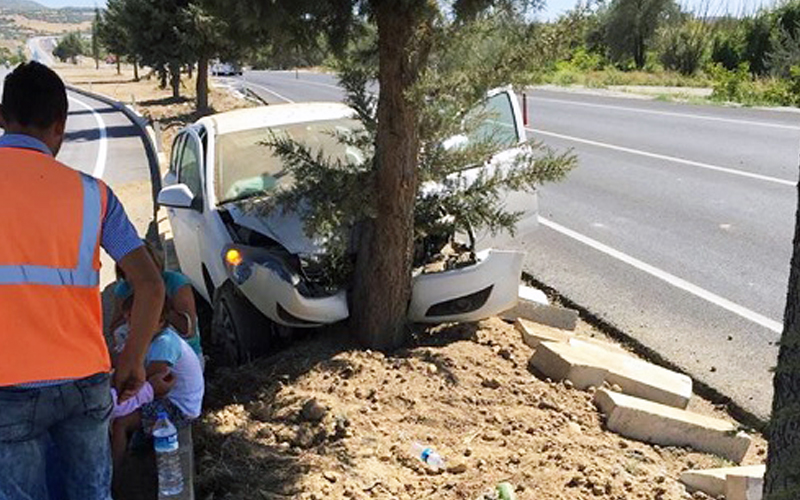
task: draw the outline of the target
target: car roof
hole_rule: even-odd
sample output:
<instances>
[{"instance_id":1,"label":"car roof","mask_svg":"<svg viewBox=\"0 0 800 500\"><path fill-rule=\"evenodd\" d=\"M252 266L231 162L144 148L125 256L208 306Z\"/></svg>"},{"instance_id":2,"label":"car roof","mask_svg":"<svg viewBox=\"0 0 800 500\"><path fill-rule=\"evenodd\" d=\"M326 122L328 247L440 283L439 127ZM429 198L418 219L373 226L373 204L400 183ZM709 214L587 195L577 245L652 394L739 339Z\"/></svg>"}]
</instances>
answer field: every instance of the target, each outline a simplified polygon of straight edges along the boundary
<instances>
[{"instance_id":1,"label":"car roof","mask_svg":"<svg viewBox=\"0 0 800 500\"><path fill-rule=\"evenodd\" d=\"M354 117L356 112L351 108L341 103L325 102L313 102L311 103L293 103L273 105L241 109L212 115L199 120L198 124L211 125L217 135L221 135L246 130L278 126L288 124L330 120Z\"/></svg>"}]
</instances>

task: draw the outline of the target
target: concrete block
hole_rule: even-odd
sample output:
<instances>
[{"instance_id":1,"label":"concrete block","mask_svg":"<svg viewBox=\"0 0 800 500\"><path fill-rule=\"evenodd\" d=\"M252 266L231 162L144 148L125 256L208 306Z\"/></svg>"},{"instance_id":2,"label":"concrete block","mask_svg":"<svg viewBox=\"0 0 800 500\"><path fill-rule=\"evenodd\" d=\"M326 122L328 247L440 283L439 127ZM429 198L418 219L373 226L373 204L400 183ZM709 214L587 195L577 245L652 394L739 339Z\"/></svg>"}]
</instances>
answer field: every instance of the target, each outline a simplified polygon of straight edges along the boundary
<instances>
[{"instance_id":1,"label":"concrete block","mask_svg":"<svg viewBox=\"0 0 800 500\"><path fill-rule=\"evenodd\" d=\"M607 349L593 342L573 338L567 343L541 342L530 361L531 366L546 376L557 380L568 379L579 389L584 390L591 386L600 388L604 381L611 385L618 385L623 393L656 402L680 408L686 407L692 394L692 381L688 376L677 373L647 362L618 349Z\"/></svg>"},{"instance_id":2,"label":"concrete block","mask_svg":"<svg viewBox=\"0 0 800 500\"><path fill-rule=\"evenodd\" d=\"M585 390L591 387L601 387L608 374L608 370L591 359L584 356L583 351L574 349L568 343L541 341L529 362L529 366L545 376L555 380L569 379L578 390Z\"/></svg>"},{"instance_id":3,"label":"concrete block","mask_svg":"<svg viewBox=\"0 0 800 500\"><path fill-rule=\"evenodd\" d=\"M551 305L545 293L538 289L524 285L520 285L519 288L518 295L519 299L525 300L536 303L542 305Z\"/></svg>"},{"instance_id":4,"label":"concrete block","mask_svg":"<svg viewBox=\"0 0 800 500\"><path fill-rule=\"evenodd\" d=\"M574 330L576 326L579 315L576 310L550 305L545 305L520 298L516 306L500 314L501 318L508 321L514 321L518 318L522 318L530 321L565 330Z\"/></svg>"},{"instance_id":5,"label":"concrete block","mask_svg":"<svg viewBox=\"0 0 800 500\"><path fill-rule=\"evenodd\" d=\"M757 465L735 468L731 469L726 475L726 481L725 496L726 500L762 500L764 477L766 470L766 465Z\"/></svg>"},{"instance_id":6,"label":"concrete block","mask_svg":"<svg viewBox=\"0 0 800 500\"><path fill-rule=\"evenodd\" d=\"M754 466L747 466L684 471L680 476L680 480L690 492L700 491L714 498L725 496L726 500L760 500L763 486L763 477L766 469L765 465L756 465Z\"/></svg>"},{"instance_id":7,"label":"concrete block","mask_svg":"<svg viewBox=\"0 0 800 500\"><path fill-rule=\"evenodd\" d=\"M560 342L567 343L572 337L572 333L568 331L554 328L544 325L525 320L521 318L517 318L515 322L515 327L521 333L523 341L532 348L537 348L540 343L544 341Z\"/></svg>"},{"instance_id":8,"label":"concrete block","mask_svg":"<svg viewBox=\"0 0 800 500\"><path fill-rule=\"evenodd\" d=\"M595 403L606 416L606 425L608 429L628 438L666 446L686 446L703 452L712 453L739 463L748 451L751 443L750 437L746 433L736 431L736 427L730 422L618 393L602 389L595 394Z\"/></svg>"},{"instance_id":9,"label":"concrete block","mask_svg":"<svg viewBox=\"0 0 800 500\"><path fill-rule=\"evenodd\" d=\"M726 473L731 468L717 468L719 469L693 470L686 471L681 474L679 479L685 486L689 492L700 491L713 498L717 498L725 494L726 484Z\"/></svg>"}]
</instances>

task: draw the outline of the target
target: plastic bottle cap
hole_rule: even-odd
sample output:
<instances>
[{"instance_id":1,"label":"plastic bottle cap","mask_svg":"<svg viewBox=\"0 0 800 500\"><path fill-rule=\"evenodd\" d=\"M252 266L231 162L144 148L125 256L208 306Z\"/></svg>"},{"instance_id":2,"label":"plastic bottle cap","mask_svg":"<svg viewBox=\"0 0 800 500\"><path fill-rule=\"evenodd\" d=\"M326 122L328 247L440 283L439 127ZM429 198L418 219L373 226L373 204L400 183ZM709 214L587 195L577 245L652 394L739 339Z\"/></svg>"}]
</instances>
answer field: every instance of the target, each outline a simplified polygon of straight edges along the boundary
<instances>
[{"instance_id":1,"label":"plastic bottle cap","mask_svg":"<svg viewBox=\"0 0 800 500\"><path fill-rule=\"evenodd\" d=\"M166 411L160 410L157 414L157 419L168 419L168 416Z\"/></svg>"}]
</instances>

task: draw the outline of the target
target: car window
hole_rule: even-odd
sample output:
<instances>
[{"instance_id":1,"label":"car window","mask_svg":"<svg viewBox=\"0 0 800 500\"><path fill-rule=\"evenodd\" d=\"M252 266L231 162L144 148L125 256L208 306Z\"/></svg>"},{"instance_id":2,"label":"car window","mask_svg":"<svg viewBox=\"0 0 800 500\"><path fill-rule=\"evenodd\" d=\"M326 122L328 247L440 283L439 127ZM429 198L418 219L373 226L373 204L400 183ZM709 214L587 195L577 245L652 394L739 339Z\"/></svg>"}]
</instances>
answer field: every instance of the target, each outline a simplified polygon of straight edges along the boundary
<instances>
[{"instance_id":1,"label":"car window","mask_svg":"<svg viewBox=\"0 0 800 500\"><path fill-rule=\"evenodd\" d=\"M200 152L200 145L195 135L187 133L182 143L182 147L179 160L178 181L188 186L197 199L202 200L202 187L199 152Z\"/></svg>"},{"instance_id":2,"label":"car window","mask_svg":"<svg viewBox=\"0 0 800 500\"><path fill-rule=\"evenodd\" d=\"M180 153L182 149L185 142L185 134L181 134L175 141L173 145L169 167L169 172L175 175L177 175Z\"/></svg>"},{"instance_id":3,"label":"car window","mask_svg":"<svg viewBox=\"0 0 800 500\"><path fill-rule=\"evenodd\" d=\"M325 156L347 162L359 164L364 161L363 154L357 148L340 144L337 134L348 134L362 127L358 121L350 119L331 120L293 124L280 127L252 129L230 133L218 136L215 148L216 154L216 194L221 203L237 199L269 193L282 188L291 186L293 179L284 170L282 160L273 154L268 146L263 144L272 138L274 134L288 136L310 148L313 155L323 152Z\"/></svg>"},{"instance_id":4,"label":"car window","mask_svg":"<svg viewBox=\"0 0 800 500\"><path fill-rule=\"evenodd\" d=\"M469 135L470 140L479 141L492 140L502 144L510 146L517 143L519 138L515 116L509 94L505 92L501 92L487 99L483 106L479 106L475 111L480 120L476 128Z\"/></svg>"}]
</instances>

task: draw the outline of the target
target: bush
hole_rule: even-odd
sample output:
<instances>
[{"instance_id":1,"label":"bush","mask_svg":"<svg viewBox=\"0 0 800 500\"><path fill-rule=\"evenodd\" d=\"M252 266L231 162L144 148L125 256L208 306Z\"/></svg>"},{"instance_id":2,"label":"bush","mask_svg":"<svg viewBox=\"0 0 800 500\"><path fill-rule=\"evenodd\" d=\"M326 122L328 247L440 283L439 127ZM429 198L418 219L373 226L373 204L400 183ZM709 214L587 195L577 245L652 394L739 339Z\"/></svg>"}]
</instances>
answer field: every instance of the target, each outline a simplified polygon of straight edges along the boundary
<instances>
[{"instance_id":1,"label":"bush","mask_svg":"<svg viewBox=\"0 0 800 500\"><path fill-rule=\"evenodd\" d=\"M734 70L728 70L719 63L714 63L708 69L713 81L713 90L711 98L719 101L740 102L747 98L747 85L751 80L748 63L742 63Z\"/></svg>"},{"instance_id":2,"label":"bush","mask_svg":"<svg viewBox=\"0 0 800 500\"><path fill-rule=\"evenodd\" d=\"M666 69L675 71L687 76L693 75L701 66L707 47L706 37L708 29L704 22L696 21L688 21L678 26L665 28L661 33L660 46L660 60Z\"/></svg>"},{"instance_id":3,"label":"bush","mask_svg":"<svg viewBox=\"0 0 800 500\"><path fill-rule=\"evenodd\" d=\"M740 30L733 29L731 30L723 30L715 34L712 44L710 57L712 62L721 64L726 70L735 70L743 61L744 42Z\"/></svg>"},{"instance_id":4,"label":"bush","mask_svg":"<svg viewBox=\"0 0 800 500\"><path fill-rule=\"evenodd\" d=\"M83 39L78 32L72 32L63 37L59 42L53 52L53 53L60 61L65 62L69 59L73 64L77 61L77 56L85 54L88 52Z\"/></svg>"}]
</instances>

